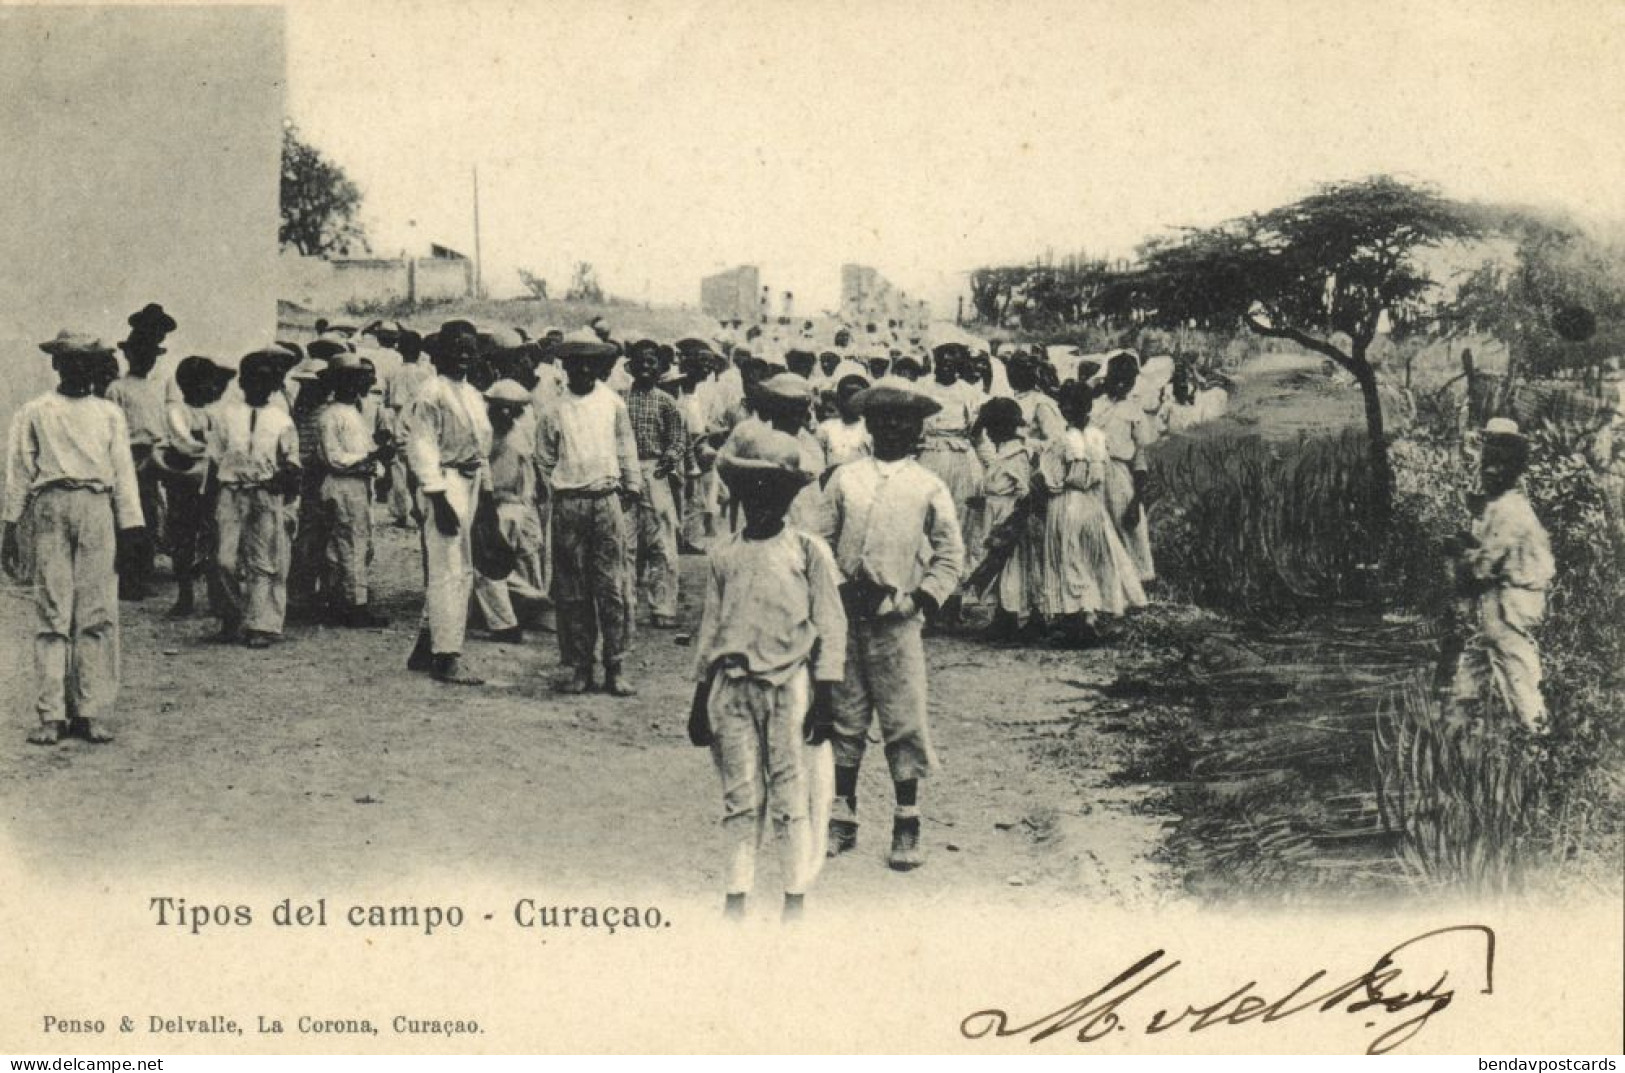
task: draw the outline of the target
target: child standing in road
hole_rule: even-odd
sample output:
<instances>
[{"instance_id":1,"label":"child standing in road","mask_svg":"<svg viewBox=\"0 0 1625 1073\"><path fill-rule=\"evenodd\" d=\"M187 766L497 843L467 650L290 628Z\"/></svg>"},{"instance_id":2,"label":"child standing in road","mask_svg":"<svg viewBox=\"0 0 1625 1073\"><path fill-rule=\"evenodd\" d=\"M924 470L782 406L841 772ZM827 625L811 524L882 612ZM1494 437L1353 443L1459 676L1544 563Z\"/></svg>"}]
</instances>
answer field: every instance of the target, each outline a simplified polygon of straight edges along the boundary
<instances>
[{"instance_id":1,"label":"child standing in road","mask_svg":"<svg viewBox=\"0 0 1625 1073\"><path fill-rule=\"evenodd\" d=\"M785 885L784 918L799 917L806 888L816 874L822 850L813 833L803 742L818 746L830 739L834 717L834 689L844 676L847 625L839 590L840 574L828 546L818 538L785 525L791 503L814 477L802 467L800 444L788 433L766 430L719 459L719 474L746 515L742 531L720 539L712 551L702 624L697 639L699 680L691 709L689 732L694 745L709 745L724 789L724 829L732 835L725 913L741 918L754 878L756 849L769 814L773 821Z\"/></svg>"}]
</instances>

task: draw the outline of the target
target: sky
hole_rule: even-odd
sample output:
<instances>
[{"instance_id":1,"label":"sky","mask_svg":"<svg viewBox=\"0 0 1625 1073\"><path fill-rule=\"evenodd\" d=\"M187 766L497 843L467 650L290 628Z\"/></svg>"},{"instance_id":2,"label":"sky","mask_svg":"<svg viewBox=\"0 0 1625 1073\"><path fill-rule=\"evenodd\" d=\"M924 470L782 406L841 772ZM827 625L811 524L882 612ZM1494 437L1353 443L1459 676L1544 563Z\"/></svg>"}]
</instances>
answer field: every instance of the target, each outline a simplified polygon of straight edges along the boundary
<instances>
[{"instance_id":1,"label":"sky","mask_svg":"<svg viewBox=\"0 0 1625 1073\"><path fill-rule=\"evenodd\" d=\"M479 168L483 275L492 294L516 293L518 267L532 268L560 294L575 260L592 261L609 291L635 300L697 304L701 276L739 263L760 264L764 283L797 293L798 309L834 307L841 262L869 263L911 294L950 303L972 267L1075 252L1126 257L1149 235L1283 204L1324 182L1386 172L1437 185L1456 197L1555 205L1602 219L1624 220L1625 2L1196 2L975 2L968 0L593 2L290 0L287 25L289 116L362 187L373 246L384 255L440 243L472 253L472 168Z\"/></svg>"}]
</instances>

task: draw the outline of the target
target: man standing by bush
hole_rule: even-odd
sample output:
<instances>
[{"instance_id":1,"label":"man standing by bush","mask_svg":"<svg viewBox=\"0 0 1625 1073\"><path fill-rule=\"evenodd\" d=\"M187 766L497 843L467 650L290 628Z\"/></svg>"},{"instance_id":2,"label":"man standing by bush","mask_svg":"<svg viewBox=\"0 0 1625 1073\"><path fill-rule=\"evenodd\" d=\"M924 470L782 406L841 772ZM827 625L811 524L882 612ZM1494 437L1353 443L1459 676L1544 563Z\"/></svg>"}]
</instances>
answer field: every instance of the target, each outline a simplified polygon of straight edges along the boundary
<instances>
[{"instance_id":1,"label":"man standing by bush","mask_svg":"<svg viewBox=\"0 0 1625 1073\"><path fill-rule=\"evenodd\" d=\"M1485 502L1469 533L1461 534L1451 544L1458 557L1457 580L1463 594L1475 602L1473 632L1462 655L1456 679L1456 701L1480 704L1494 695L1533 733L1548 731L1545 706L1540 690L1542 674L1540 649L1533 633L1544 617L1546 592L1556 572L1547 533L1518 483L1528 463L1529 445L1513 420L1494 417L1485 426L1481 457L1481 487Z\"/></svg>"}]
</instances>

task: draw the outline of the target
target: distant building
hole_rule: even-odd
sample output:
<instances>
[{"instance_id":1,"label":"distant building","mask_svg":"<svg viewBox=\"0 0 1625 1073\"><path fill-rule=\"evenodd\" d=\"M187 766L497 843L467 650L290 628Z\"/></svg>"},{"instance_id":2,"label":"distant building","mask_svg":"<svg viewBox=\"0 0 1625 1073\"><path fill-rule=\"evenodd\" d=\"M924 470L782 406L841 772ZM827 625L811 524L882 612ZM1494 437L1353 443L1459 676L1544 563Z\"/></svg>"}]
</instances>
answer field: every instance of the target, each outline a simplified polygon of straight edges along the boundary
<instances>
[{"instance_id":1,"label":"distant building","mask_svg":"<svg viewBox=\"0 0 1625 1073\"><path fill-rule=\"evenodd\" d=\"M898 290L882 275L871 266L849 263L841 266L841 316L847 322L857 324L872 322L883 324L889 320L899 321L910 327L926 327L930 317L929 305L923 301L912 301L906 293Z\"/></svg>"},{"instance_id":2,"label":"distant building","mask_svg":"<svg viewBox=\"0 0 1625 1073\"><path fill-rule=\"evenodd\" d=\"M707 315L719 320L738 319L753 323L759 315L760 271L755 265L741 265L727 271L706 277L701 282L701 308Z\"/></svg>"}]
</instances>

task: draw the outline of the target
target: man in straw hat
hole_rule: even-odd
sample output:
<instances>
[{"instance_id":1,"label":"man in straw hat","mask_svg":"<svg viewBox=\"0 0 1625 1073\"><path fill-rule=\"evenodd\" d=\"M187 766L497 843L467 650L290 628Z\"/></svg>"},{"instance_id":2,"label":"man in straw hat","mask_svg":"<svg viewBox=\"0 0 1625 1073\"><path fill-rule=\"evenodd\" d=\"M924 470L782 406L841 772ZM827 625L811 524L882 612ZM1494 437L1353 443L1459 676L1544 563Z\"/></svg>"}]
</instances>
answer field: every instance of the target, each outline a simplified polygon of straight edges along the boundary
<instances>
[{"instance_id":1,"label":"man in straw hat","mask_svg":"<svg viewBox=\"0 0 1625 1073\"><path fill-rule=\"evenodd\" d=\"M834 471L821 499L817 530L833 547L843 577L842 594L849 623L846 674L836 692L835 753L836 800L829 828L831 855L854 849L858 837L857 782L870 724L878 718L896 796L890 864L896 870L910 870L924 862L917 786L935 764L928 725L922 616L934 613L956 590L963 567L964 549L951 495L942 480L913 459L927 417L939 411L939 403L905 383L879 384L854 396L853 404L864 419L872 441L873 457L853 461Z\"/></svg>"},{"instance_id":2,"label":"man in straw hat","mask_svg":"<svg viewBox=\"0 0 1625 1073\"><path fill-rule=\"evenodd\" d=\"M491 428L480 393L465 380L477 350L473 334L445 326L425 344L438 375L423 385L403 415L402 441L412 474L420 491L425 592L424 618L407 668L430 673L435 680L451 684L478 685L484 681L465 669L461 656L474 577L471 535L482 475L491 446Z\"/></svg>"},{"instance_id":3,"label":"man in straw hat","mask_svg":"<svg viewBox=\"0 0 1625 1073\"><path fill-rule=\"evenodd\" d=\"M1548 729L1545 704L1540 689L1542 674L1540 647L1534 633L1544 617L1547 590L1556 572L1548 535L1518 484L1529 459L1529 446L1514 420L1494 417L1484 427L1480 467L1483 508L1469 530L1449 542L1457 558L1458 589L1474 603L1473 629L1459 662L1455 691L1457 701L1475 707L1493 697L1533 733L1544 734Z\"/></svg>"},{"instance_id":4,"label":"man in straw hat","mask_svg":"<svg viewBox=\"0 0 1625 1073\"><path fill-rule=\"evenodd\" d=\"M561 693L579 694L593 689L594 650L601 634L605 691L617 697L636 694L624 672L628 625L626 564L627 526L622 498L630 504L641 496L643 486L636 442L624 401L600 381L601 371L616 358L618 348L588 332L575 332L554 349L565 370L568 388L541 423L538 434L538 461L553 493L553 552L556 619L562 661L570 674L554 684Z\"/></svg>"},{"instance_id":5,"label":"man in straw hat","mask_svg":"<svg viewBox=\"0 0 1625 1073\"><path fill-rule=\"evenodd\" d=\"M695 745L709 745L724 789L724 830L732 835L726 879L726 915L742 918L754 878L756 849L770 815L779 848L786 920L800 915L805 891L818 870L823 851L811 824L826 820L830 789L825 780L808 778L804 743L820 747L830 738L834 717L834 691L844 674L847 626L839 589L840 573L825 542L784 523L791 504L813 477L801 465L801 448L790 434L768 430L718 460L718 471L747 516L742 531L722 539L711 551L702 625L696 640L698 683L691 708L689 735ZM812 800L809 783L824 787L818 801Z\"/></svg>"},{"instance_id":6,"label":"man in straw hat","mask_svg":"<svg viewBox=\"0 0 1625 1073\"><path fill-rule=\"evenodd\" d=\"M36 622L34 658L38 726L28 737L35 744L54 745L67 734L70 707L82 721L82 734L93 743L112 740L103 722L118 694L118 610L115 565L120 539L128 543L144 524L126 424L120 408L91 394L96 368L112 351L97 338L65 330L40 348L50 355L59 381L57 388L26 403L13 417L8 439L0 565L15 578L21 563L16 524L31 511Z\"/></svg>"}]
</instances>

